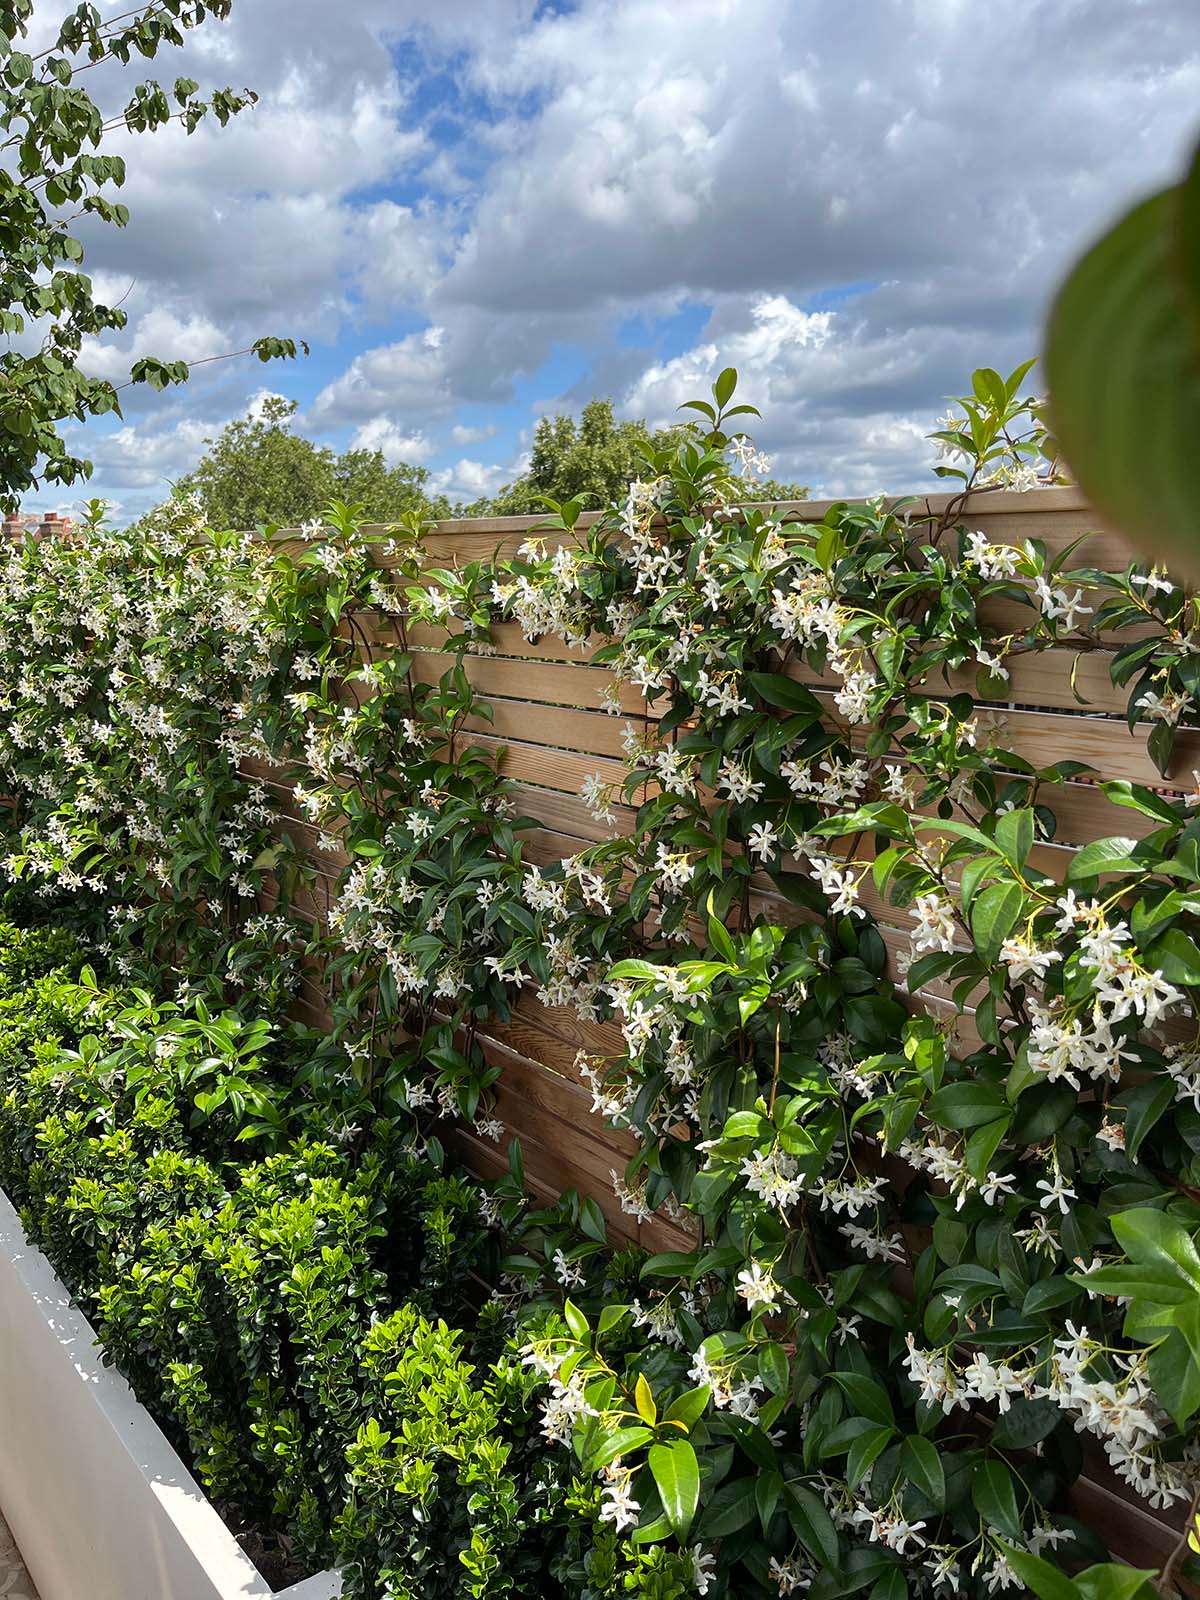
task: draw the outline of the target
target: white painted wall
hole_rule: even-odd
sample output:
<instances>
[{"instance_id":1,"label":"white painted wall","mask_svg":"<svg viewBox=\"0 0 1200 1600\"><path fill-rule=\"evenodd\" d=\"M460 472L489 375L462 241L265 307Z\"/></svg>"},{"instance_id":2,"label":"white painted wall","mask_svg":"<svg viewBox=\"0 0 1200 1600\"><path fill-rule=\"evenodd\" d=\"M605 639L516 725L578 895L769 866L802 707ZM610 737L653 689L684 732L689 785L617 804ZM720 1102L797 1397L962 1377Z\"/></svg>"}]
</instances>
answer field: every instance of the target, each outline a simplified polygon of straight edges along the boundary
<instances>
[{"instance_id":1,"label":"white painted wall","mask_svg":"<svg viewBox=\"0 0 1200 1600\"><path fill-rule=\"evenodd\" d=\"M0 1503L42 1600L268 1600L273 1592L241 1549L124 1379L100 1361L94 1333L43 1255L27 1242L13 1206L0 1190ZM330 1600L342 1592L338 1575L329 1572L283 1591L280 1600Z\"/></svg>"}]
</instances>

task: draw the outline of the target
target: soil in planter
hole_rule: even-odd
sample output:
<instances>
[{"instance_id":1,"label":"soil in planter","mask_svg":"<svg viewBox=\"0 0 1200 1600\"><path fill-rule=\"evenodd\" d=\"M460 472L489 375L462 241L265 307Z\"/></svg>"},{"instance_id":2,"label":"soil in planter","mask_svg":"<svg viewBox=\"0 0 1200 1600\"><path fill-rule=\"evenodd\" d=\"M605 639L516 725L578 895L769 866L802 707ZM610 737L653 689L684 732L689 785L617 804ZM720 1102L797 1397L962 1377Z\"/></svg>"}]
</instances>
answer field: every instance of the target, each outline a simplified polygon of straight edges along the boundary
<instances>
[{"instance_id":1,"label":"soil in planter","mask_svg":"<svg viewBox=\"0 0 1200 1600\"><path fill-rule=\"evenodd\" d=\"M287 1537L246 1517L238 1504L230 1502L217 1502L215 1508L240 1547L274 1591L282 1590L314 1574L308 1565L297 1560L291 1550L291 1542Z\"/></svg>"}]
</instances>

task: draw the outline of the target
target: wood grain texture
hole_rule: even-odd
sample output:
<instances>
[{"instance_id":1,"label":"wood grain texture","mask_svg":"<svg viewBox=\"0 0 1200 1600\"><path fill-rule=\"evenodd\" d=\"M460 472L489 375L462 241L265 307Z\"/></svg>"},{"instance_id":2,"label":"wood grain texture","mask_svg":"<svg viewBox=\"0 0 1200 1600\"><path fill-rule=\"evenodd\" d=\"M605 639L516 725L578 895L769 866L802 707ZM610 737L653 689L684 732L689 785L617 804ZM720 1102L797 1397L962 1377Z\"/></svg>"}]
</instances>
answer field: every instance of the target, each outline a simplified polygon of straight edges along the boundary
<instances>
[{"instance_id":1,"label":"wood grain texture","mask_svg":"<svg viewBox=\"0 0 1200 1600\"><path fill-rule=\"evenodd\" d=\"M524 838L524 859L544 865L632 830L634 809L621 804L612 824L597 822L578 795L589 776L620 785L624 723L654 718L639 692L619 685L620 716L600 710L612 673L588 664L601 639L573 647L551 638L528 641L514 623L492 626L488 655L454 650L460 623L444 629L414 622L405 629L417 680L432 684L461 660L469 679L492 708L492 717L472 719L466 735L514 780L517 808L540 825ZM662 1216L640 1225L622 1212L611 1182L637 1148L629 1132L611 1130L591 1110L591 1096L576 1066L579 1053L602 1058L623 1053L619 1026L586 1021L570 1008L545 1007L531 994L519 993L508 1020L490 1019L479 1035L486 1059L502 1068L495 1114L506 1126L499 1145L460 1128L446 1142L476 1174L493 1177L507 1170L508 1144L519 1136L529 1190L541 1202L573 1187L597 1200L613 1237L659 1250L688 1248L692 1236ZM1146 753L1146 729L1130 732L1124 720L1126 692L1111 683L1112 648L1138 635L1132 630L1111 641L1011 656L1005 699L986 708L1002 721L998 745L1039 767L1068 759L1089 763L1095 777L1043 786L1039 798L1056 816L1056 839L1035 845L1030 864L1060 881L1076 847L1115 833L1139 837L1154 825L1140 813L1113 805L1097 786L1100 779L1124 778L1172 794L1194 789L1193 767L1200 768L1200 734L1184 734L1169 778L1160 777ZM1072 563L1120 569L1134 557L1122 537L1100 526L1076 490L975 494L957 519L999 544L1041 539L1052 554L1089 532ZM1183 1513L1151 1513L1089 1456L1085 1475L1070 1492L1071 1510L1104 1533L1122 1557L1144 1567L1160 1565L1176 1541ZM539 517L477 519L439 525L425 541L431 560L444 566L515 551ZM315 917L326 912L345 855L316 851L317 830L298 815L288 785L277 771L259 773L281 808L281 825L315 862L308 902ZM944 984L932 983L909 1001L943 1024L957 1050L967 1054L981 1045L972 1009L955 1007ZM893 974L910 945L911 916L878 896L868 872L861 887L862 903L876 916ZM783 898L765 872L753 877L750 911L788 926L813 915ZM400 635L397 621L380 613L361 616L361 634L374 649L394 648ZM317 970L306 974L299 1015L317 1025L329 1014ZM976 690L970 666L930 677L924 687L931 696ZM1025 628L1031 612L1002 601L984 612L996 627ZM800 502L786 508L786 517L806 524L822 520L831 502ZM799 664L790 675L814 687L832 712L830 684ZM952 497L931 495L913 509L941 513ZM869 866L874 841L865 837L856 846L857 858ZM1177 1037L1196 1030L1188 1017L1170 1024Z\"/></svg>"}]
</instances>

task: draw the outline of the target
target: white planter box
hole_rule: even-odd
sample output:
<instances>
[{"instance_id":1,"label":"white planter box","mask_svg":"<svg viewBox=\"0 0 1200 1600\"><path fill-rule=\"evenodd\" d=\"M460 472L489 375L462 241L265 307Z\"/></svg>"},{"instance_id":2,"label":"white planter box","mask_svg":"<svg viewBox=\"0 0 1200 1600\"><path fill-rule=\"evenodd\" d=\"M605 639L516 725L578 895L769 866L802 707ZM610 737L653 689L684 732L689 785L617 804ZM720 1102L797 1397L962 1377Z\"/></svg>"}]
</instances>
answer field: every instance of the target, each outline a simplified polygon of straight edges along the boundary
<instances>
[{"instance_id":1,"label":"white planter box","mask_svg":"<svg viewBox=\"0 0 1200 1600\"><path fill-rule=\"evenodd\" d=\"M273 1591L242 1550L124 1378L101 1362L93 1331L42 1253L28 1243L8 1197L0 1190L0 1504L42 1600L242 1600L330 1600L342 1592L338 1573L324 1573L279 1592Z\"/></svg>"}]
</instances>

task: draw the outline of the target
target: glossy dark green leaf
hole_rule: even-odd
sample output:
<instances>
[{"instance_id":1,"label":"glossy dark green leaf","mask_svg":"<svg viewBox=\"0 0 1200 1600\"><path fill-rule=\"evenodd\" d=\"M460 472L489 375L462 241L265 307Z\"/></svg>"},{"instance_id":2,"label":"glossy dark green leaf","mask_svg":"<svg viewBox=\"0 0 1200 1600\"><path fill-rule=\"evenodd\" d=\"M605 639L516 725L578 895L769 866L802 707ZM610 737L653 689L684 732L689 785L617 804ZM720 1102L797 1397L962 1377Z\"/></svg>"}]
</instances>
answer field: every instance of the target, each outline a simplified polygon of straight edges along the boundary
<instances>
[{"instance_id":1,"label":"glossy dark green leaf","mask_svg":"<svg viewBox=\"0 0 1200 1600\"><path fill-rule=\"evenodd\" d=\"M1200 454L1194 444L1200 433L1200 329L1195 308L1200 291L1191 265L1179 259L1184 216L1195 212L1199 182L1194 167L1187 190L1167 189L1136 206L1086 252L1059 291L1048 322L1045 358L1055 429L1073 473L1093 506L1105 517L1133 535L1175 570L1200 577L1200 545L1196 531L1196 508L1200 503Z\"/></svg>"}]
</instances>

